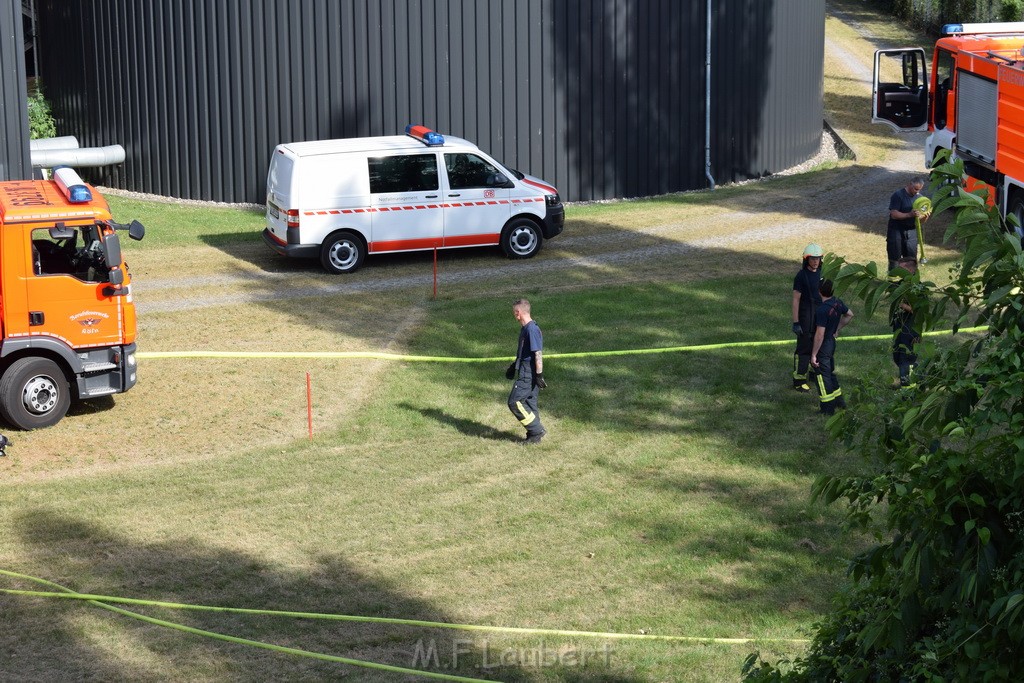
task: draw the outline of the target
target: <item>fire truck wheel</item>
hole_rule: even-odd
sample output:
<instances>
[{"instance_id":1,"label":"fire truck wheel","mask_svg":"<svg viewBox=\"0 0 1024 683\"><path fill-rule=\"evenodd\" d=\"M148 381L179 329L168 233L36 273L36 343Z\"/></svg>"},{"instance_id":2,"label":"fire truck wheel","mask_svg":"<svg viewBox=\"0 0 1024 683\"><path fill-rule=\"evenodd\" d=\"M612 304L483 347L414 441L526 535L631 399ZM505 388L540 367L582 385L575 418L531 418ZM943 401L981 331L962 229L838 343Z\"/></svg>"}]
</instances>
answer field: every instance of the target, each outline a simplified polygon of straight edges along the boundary
<instances>
[{"instance_id":1,"label":"fire truck wheel","mask_svg":"<svg viewBox=\"0 0 1024 683\"><path fill-rule=\"evenodd\" d=\"M516 218L509 222L503 230L501 238L501 247L508 258L515 259L523 259L533 257L541 247L543 239L537 224L526 218Z\"/></svg>"},{"instance_id":2,"label":"fire truck wheel","mask_svg":"<svg viewBox=\"0 0 1024 683\"><path fill-rule=\"evenodd\" d=\"M39 429L55 424L64 417L70 406L70 390L65 375L57 364L46 358L25 357L13 362L0 380L0 412L5 420L13 426L25 430Z\"/></svg>"},{"instance_id":3,"label":"fire truck wheel","mask_svg":"<svg viewBox=\"0 0 1024 683\"><path fill-rule=\"evenodd\" d=\"M322 244L321 251L321 264L326 271L333 274L350 273L359 268L363 261L366 253L366 248L362 240L352 232L342 231L331 234Z\"/></svg>"},{"instance_id":4,"label":"fire truck wheel","mask_svg":"<svg viewBox=\"0 0 1024 683\"><path fill-rule=\"evenodd\" d=\"M1019 193L1011 198L1007 215L1015 215L1017 218L1020 225L1024 227L1024 197L1023 199Z\"/></svg>"}]
</instances>

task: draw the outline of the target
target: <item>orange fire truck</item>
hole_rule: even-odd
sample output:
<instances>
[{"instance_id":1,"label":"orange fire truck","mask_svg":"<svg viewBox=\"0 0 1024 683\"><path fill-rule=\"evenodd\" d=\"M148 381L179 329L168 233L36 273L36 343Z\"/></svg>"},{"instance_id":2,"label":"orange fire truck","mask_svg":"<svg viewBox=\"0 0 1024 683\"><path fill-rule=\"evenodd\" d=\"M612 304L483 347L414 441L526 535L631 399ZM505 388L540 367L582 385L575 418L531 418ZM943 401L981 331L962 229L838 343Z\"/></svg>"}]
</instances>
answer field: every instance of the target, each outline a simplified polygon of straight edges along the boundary
<instances>
[{"instance_id":1,"label":"orange fire truck","mask_svg":"<svg viewBox=\"0 0 1024 683\"><path fill-rule=\"evenodd\" d=\"M907 48L880 50L875 53L872 107L872 122L888 124L901 131L930 130L925 146L925 164L930 167L941 149L949 150L964 162L965 171L975 185L982 182L990 188L990 198L1005 215L1014 214L1024 225L1024 22L1001 23L947 24L934 48L930 79L923 48Z\"/></svg>"},{"instance_id":2,"label":"orange fire truck","mask_svg":"<svg viewBox=\"0 0 1024 683\"><path fill-rule=\"evenodd\" d=\"M127 267L122 258L118 231L126 230L132 239L143 239L144 227L136 221L124 226L113 222L106 201L85 184L71 168L56 169L53 181L0 181L0 417L10 425L24 430L51 426L65 416L72 399L89 399L127 391L136 383L136 317Z\"/></svg>"}]
</instances>

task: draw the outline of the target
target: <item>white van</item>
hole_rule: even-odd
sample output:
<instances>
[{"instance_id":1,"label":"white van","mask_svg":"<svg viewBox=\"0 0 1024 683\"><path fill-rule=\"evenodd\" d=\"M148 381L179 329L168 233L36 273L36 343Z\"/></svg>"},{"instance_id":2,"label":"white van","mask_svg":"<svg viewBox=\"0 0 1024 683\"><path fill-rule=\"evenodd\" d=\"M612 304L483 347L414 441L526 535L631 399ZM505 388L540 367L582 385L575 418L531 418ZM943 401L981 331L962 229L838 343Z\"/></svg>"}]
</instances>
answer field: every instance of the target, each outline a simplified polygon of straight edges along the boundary
<instances>
[{"instance_id":1,"label":"white van","mask_svg":"<svg viewBox=\"0 0 1024 683\"><path fill-rule=\"evenodd\" d=\"M356 271L368 254L477 246L500 245L509 258L531 258L541 247L543 240L559 235L564 225L564 209L556 189L543 181L504 167L467 140L443 136L422 126L408 126L404 135L278 144L272 156L267 182L267 226L262 235L269 246L281 255L319 259L323 267L332 274Z\"/></svg>"}]
</instances>

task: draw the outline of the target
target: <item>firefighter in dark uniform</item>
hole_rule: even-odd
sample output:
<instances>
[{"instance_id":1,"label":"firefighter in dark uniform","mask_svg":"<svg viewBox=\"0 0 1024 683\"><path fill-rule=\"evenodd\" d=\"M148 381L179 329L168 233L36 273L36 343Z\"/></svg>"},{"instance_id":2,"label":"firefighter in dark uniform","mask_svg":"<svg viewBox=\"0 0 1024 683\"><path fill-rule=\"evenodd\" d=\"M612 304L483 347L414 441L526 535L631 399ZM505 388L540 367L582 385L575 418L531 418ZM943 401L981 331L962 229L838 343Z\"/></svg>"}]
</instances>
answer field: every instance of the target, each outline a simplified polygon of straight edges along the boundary
<instances>
[{"instance_id":1,"label":"firefighter in dark uniform","mask_svg":"<svg viewBox=\"0 0 1024 683\"><path fill-rule=\"evenodd\" d=\"M918 250L917 220L927 220L929 213L914 208L914 202L924 186L924 179L916 177L910 180L905 187L898 190L891 195L889 205L889 218L886 237L889 272L893 269L901 258L916 258Z\"/></svg>"},{"instance_id":2,"label":"firefighter in dark uniform","mask_svg":"<svg viewBox=\"0 0 1024 683\"><path fill-rule=\"evenodd\" d=\"M917 359L914 347L920 336L914 328L914 312L912 306L904 299L893 302L890 312L890 320L894 335L892 351L892 357L898 371L898 387L907 388L912 388L911 375ZM905 258L897 261L897 266L903 268L913 277L917 271L917 263L915 259Z\"/></svg>"},{"instance_id":3,"label":"firefighter in dark uniform","mask_svg":"<svg viewBox=\"0 0 1024 683\"><path fill-rule=\"evenodd\" d=\"M508 399L508 407L515 416L526 429L525 444L535 444L540 442L546 432L541 422L538 404L538 392L547 386L543 376L542 333L537 323L531 318L531 306L527 299L519 299L513 303L513 315L521 325L516 358L506 371L506 378L515 381Z\"/></svg>"},{"instance_id":4,"label":"firefighter in dark uniform","mask_svg":"<svg viewBox=\"0 0 1024 683\"><path fill-rule=\"evenodd\" d=\"M821 260L824 252L820 246L812 243L805 247L803 255L803 266L794 279L792 307L793 332L798 337L793 364L793 388L798 391L809 392L810 388L808 381L809 377L811 352L815 333L814 314L817 307L821 302L819 291Z\"/></svg>"},{"instance_id":5,"label":"firefighter in dark uniform","mask_svg":"<svg viewBox=\"0 0 1024 683\"><path fill-rule=\"evenodd\" d=\"M821 414L832 415L838 409L847 408L835 371L835 354L836 338L839 333L852 319L853 314L842 300L833 297L833 281L826 279L820 282L821 303L818 307L815 315L816 329L812 351L811 362L816 371L819 392L820 410Z\"/></svg>"}]
</instances>

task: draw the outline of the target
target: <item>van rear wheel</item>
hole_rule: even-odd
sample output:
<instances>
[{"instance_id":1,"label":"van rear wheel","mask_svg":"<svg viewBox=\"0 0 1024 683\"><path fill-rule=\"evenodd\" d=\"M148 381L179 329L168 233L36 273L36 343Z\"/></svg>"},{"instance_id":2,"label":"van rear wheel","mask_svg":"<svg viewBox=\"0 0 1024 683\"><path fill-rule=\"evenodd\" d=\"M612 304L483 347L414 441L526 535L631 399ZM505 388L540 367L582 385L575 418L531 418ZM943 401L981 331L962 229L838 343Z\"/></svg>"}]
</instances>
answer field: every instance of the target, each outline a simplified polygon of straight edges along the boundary
<instances>
[{"instance_id":1,"label":"van rear wheel","mask_svg":"<svg viewBox=\"0 0 1024 683\"><path fill-rule=\"evenodd\" d=\"M64 373L56 363L46 358L26 357L13 362L0 380L0 414L11 425L24 430L32 430L54 425L65 416L70 406L70 389Z\"/></svg>"},{"instance_id":2,"label":"van rear wheel","mask_svg":"<svg viewBox=\"0 0 1024 683\"><path fill-rule=\"evenodd\" d=\"M501 238L501 247L508 258L515 259L523 259L533 257L541 247L543 239L537 224L528 218L518 218L512 220L503 230Z\"/></svg>"},{"instance_id":3,"label":"van rear wheel","mask_svg":"<svg viewBox=\"0 0 1024 683\"><path fill-rule=\"evenodd\" d=\"M321 252L321 264L327 272L335 274L350 273L359 268L365 258L366 248L362 240L351 232L343 231L331 235L322 243Z\"/></svg>"}]
</instances>

